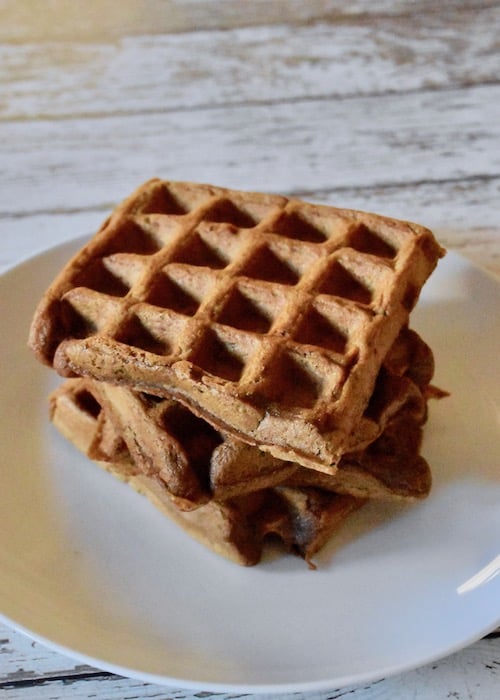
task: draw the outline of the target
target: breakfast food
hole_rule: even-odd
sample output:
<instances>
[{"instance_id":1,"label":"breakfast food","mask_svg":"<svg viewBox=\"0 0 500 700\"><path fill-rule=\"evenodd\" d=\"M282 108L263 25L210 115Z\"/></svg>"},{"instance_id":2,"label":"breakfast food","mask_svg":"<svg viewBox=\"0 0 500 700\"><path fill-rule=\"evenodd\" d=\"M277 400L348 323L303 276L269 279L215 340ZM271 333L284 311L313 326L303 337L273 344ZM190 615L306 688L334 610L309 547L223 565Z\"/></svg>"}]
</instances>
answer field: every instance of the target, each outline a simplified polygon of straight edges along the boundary
<instances>
[{"instance_id":1,"label":"breakfast food","mask_svg":"<svg viewBox=\"0 0 500 700\"><path fill-rule=\"evenodd\" d=\"M422 287L444 252L427 228L375 215L311 204L278 196L243 192L205 185L154 180L147 182L118 206L91 241L69 262L47 290L35 313L28 341L36 356L64 377L85 378L87 393L105 418L92 440L108 445L120 444L125 463L166 491L169 508L182 523L203 521L203 512L224 518L237 501L247 514L265 494L276 493L310 517L308 506L299 506L304 493L317 493L324 503L343 498L423 498L430 490L430 470L419 452L433 372L432 352L407 324ZM68 410L61 420L69 439L79 445L83 422L72 433L67 426L76 413ZM262 535L267 517L252 528ZM313 508L315 513L329 513L328 505ZM106 463L122 464L115 454ZM231 511L230 521L245 521ZM296 537L287 535L300 552Z\"/></svg>"},{"instance_id":2,"label":"breakfast food","mask_svg":"<svg viewBox=\"0 0 500 700\"><path fill-rule=\"evenodd\" d=\"M96 384L82 379L69 379L50 396L50 412L52 420L61 433L81 451L102 467L146 497L187 533L215 552L241 565L254 565L260 560L265 539L271 536L277 537L289 549L293 549L309 561L350 515L364 504L365 500L322 490L317 488L285 485L263 489L224 500L212 499L194 510L182 510L159 475L149 474L138 468L127 449L125 442L115 431L105 411L97 400Z\"/></svg>"},{"instance_id":3,"label":"breakfast food","mask_svg":"<svg viewBox=\"0 0 500 700\"><path fill-rule=\"evenodd\" d=\"M431 480L428 465L418 454L423 423L426 417L426 390L433 372L432 353L416 334L405 330L398 338L384 364L372 400L372 421L358 430L355 450L345 454L339 463L336 473L332 475L302 467L298 463L286 462L214 429L210 424L194 415L190 409L173 400L135 392L127 387L89 380L86 389L105 410L117 433L121 435L132 457L144 473L157 475L164 483L180 508L187 510L197 507L211 498L224 499L294 479L295 484L319 485L331 491L369 498L418 498L427 495ZM389 465L390 459L398 461L397 469ZM373 441L373 425L379 438ZM359 444L368 441L368 446L364 450Z\"/></svg>"},{"instance_id":4,"label":"breakfast food","mask_svg":"<svg viewBox=\"0 0 500 700\"><path fill-rule=\"evenodd\" d=\"M152 180L140 188L115 211L91 242L71 261L45 295L34 320L30 343L38 357L64 375L84 375L179 400L217 427L280 458L333 473L369 401L382 360L404 326L426 280L443 252L430 232L423 228L378 217L266 195L240 193L208 186Z\"/></svg>"}]
</instances>

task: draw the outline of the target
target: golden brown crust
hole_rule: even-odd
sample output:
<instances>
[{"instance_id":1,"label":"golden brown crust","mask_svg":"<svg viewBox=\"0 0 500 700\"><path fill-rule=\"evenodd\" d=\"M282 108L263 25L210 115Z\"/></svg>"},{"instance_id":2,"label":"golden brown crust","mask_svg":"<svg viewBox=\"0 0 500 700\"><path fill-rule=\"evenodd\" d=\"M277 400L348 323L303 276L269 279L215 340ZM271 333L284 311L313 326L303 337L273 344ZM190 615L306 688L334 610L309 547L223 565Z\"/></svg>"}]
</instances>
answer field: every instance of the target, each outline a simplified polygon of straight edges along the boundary
<instances>
[{"instance_id":1,"label":"golden brown crust","mask_svg":"<svg viewBox=\"0 0 500 700\"><path fill-rule=\"evenodd\" d=\"M382 361L407 321L422 286L443 252L428 229L379 216L306 203L275 196L240 192L204 185L153 180L143 185L119 207L85 248L75 256L50 287L35 314L29 342L39 359L54 366L63 376L82 375L180 401L219 430L278 457L333 474L370 399Z\"/></svg>"},{"instance_id":2,"label":"golden brown crust","mask_svg":"<svg viewBox=\"0 0 500 700\"><path fill-rule=\"evenodd\" d=\"M283 197L154 179L141 186L112 213L89 243L65 266L41 299L31 325L29 343L37 357L69 379L50 396L50 416L56 427L83 453L146 496L195 539L239 564L257 564L266 538L273 535L309 561L331 535L367 499L413 499L426 497L431 487L431 472L420 451L428 399L446 394L431 385L434 369L432 350L407 325L423 285L444 252L427 228L371 214L308 203Z\"/></svg>"},{"instance_id":3,"label":"golden brown crust","mask_svg":"<svg viewBox=\"0 0 500 700\"><path fill-rule=\"evenodd\" d=\"M261 489L223 501L212 499L191 510L185 510L183 501L170 492L163 480L153 473L146 473L137 467L129 452L124 448L125 442L118 439L113 442L108 440L98 451L98 464L145 496L158 508L192 537L215 552L239 564L249 566L258 563L262 555L265 539L272 534L278 536L288 550L292 550L309 560L342 524L349 514L363 505L364 500L321 491L313 488L290 487ZM50 412L53 423L78 449L88 456L103 436L102 427L105 422L112 431L113 422L107 422L106 411L92 403L97 395L88 389L90 381L75 379L64 382L50 397Z\"/></svg>"}]
</instances>

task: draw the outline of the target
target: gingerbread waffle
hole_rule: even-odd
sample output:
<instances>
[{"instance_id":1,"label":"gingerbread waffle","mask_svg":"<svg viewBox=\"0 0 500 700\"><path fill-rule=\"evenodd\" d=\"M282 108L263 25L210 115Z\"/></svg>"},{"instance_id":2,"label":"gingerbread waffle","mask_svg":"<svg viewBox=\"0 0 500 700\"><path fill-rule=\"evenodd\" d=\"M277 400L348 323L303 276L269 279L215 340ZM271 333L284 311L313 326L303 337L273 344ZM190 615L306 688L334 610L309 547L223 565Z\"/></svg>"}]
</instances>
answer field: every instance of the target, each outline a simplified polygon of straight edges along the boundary
<instances>
[{"instance_id":1,"label":"gingerbread waffle","mask_svg":"<svg viewBox=\"0 0 500 700\"><path fill-rule=\"evenodd\" d=\"M171 493L179 499L178 506L190 509L204 502L211 496L222 499L279 484L292 475L306 485L319 485L332 491L371 498L420 498L427 495L430 485L430 473L426 462L418 456L419 446L411 436L421 434L421 427L426 418L426 402L424 394L433 374L433 358L429 348L413 331L404 330L391 349L379 377L370 405L371 421L366 420L357 431L352 451L343 456L334 475L299 468L296 463L286 462L218 431L178 402L136 392L126 387L90 380L86 382L87 390L105 409L117 432L122 435L132 456L144 473L159 475ZM380 442L372 442L396 421L401 431L394 438L403 437L397 445L393 439L385 454L379 448ZM386 434L385 445L390 444ZM368 436L370 445L365 446Z\"/></svg>"},{"instance_id":2,"label":"gingerbread waffle","mask_svg":"<svg viewBox=\"0 0 500 700\"><path fill-rule=\"evenodd\" d=\"M254 447L217 432L207 423L196 417L185 407L167 399L160 400L144 394L136 395L131 389L101 384L94 381L91 390L102 399L110 418L121 433L144 472L159 474L169 489L179 498L181 494L171 489L169 475L174 453L174 466L182 461L192 466L203 488L197 501L184 495L183 504L178 500L178 506L187 509L194 508L207 500L207 494L222 500L268 487L288 483L316 486L332 491L366 498L401 499L409 500L428 496L431 484L430 470L426 462L419 454L425 410L424 398L413 391L405 395L412 401L393 414L379 437L364 449L347 453L340 461L336 473L332 475L302 467L296 463L283 461ZM169 447L163 452L162 445L169 442ZM142 413L138 421L137 413Z\"/></svg>"},{"instance_id":3,"label":"gingerbread waffle","mask_svg":"<svg viewBox=\"0 0 500 700\"><path fill-rule=\"evenodd\" d=\"M353 511L363 506L364 500L326 492L316 488L286 486L261 490L223 502L213 499L196 509L189 511L181 510L162 480L137 468L120 435L113 434L113 426L92 393L88 392L84 380L69 380L51 395L51 419L60 432L81 451L119 479L126 482L143 495L192 537L222 556L242 565L254 565L260 560L266 538L276 536L284 543L287 549L295 551L309 561Z\"/></svg>"},{"instance_id":4,"label":"gingerbread waffle","mask_svg":"<svg viewBox=\"0 0 500 700\"><path fill-rule=\"evenodd\" d=\"M382 361L406 322L424 284L443 252L430 231L418 226L369 214L306 203L277 196L238 192L211 186L151 180L119 206L88 245L76 255L50 287L37 309L30 333L30 344L37 356L64 376L87 376L181 402L217 429L280 458L332 474L352 441L353 432L366 413Z\"/></svg>"},{"instance_id":5,"label":"gingerbread waffle","mask_svg":"<svg viewBox=\"0 0 500 700\"><path fill-rule=\"evenodd\" d=\"M414 332L406 330L400 334L387 357L372 400L372 411L377 420L379 438L363 449L358 449L343 456L336 473L331 475L301 467L297 463L287 462L221 433L177 402L135 392L127 387L112 385L89 379L71 380L55 393L51 400L52 406L63 400L78 405L94 406L107 419L97 434L101 443L108 432L119 434L142 473L159 478L176 501L177 507L185 510L196 508L210 499L224 500L270 487L284 485L316 486L329 491L365 498L415 499L425 497L430 489L431 477L428 465L419 455L422 427L426 417L425 393L433 374L433 358L429 348ZM108 421L113 424L112 430L105 430ZM99 458L99 453L94 449L90 456Z\"/></svg>"}]
</instances>

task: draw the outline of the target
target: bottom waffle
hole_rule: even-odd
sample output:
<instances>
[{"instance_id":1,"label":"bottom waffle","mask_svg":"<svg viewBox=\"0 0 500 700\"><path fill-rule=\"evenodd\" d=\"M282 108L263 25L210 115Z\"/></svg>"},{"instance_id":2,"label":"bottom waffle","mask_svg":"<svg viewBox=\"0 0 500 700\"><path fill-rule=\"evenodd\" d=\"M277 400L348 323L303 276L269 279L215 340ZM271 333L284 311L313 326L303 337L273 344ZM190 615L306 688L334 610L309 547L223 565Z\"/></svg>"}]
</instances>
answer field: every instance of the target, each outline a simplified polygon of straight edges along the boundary
<instances>
[{"instance_id":1,"label":"bottom waffle","mask_svg":"<svg viewBox=\"0 0 500 700\"><path fill-rule=\"evenodd\" d=\"M213 499L221 501L275 486L314 487L358 498L412 500L427 497L431 486L431 474L428 464L419 454L426 404L425 398L417 386L403 377L398 380L399 393L391 389L392 417L386 421L384 432L366 447L344 455L335 474L331 475L277 459L269 454L216 432L212 427L176 402L136 393L126 387L116 387L88 379L69 379L50 398L52 413L62 405L77 406L98 417L98 429L93 430L93 443L86 452L92 459L112 462L123 455L115 455L117 435L121 438L121 450L128 453L137 470L149 477L154 477L165 487L181 510L192 510Z\"/></svg>"},{"instance_id":2,"label":"bottom waffle","mask_svg":"<svg viewBox=\"0 0 500 700\"><path fill-rule=\"evenodd\" d=\"M68 380L51 397L51 417L54 424L77 448L119 479L128 483L194 538L217 553L241 565L254 565L260 560L265 541L273 535L282 541L287 549L296 552L309 561L344 522L349 515L365 503L365 499L335 493L314 487L285 485L262 489L223 501L213 499L193 510L181 510L162 480L156 476L146 474L136 466L122 438L115 430L95 396L84 390L85 380Z\"/></svg>"}]
</instances>

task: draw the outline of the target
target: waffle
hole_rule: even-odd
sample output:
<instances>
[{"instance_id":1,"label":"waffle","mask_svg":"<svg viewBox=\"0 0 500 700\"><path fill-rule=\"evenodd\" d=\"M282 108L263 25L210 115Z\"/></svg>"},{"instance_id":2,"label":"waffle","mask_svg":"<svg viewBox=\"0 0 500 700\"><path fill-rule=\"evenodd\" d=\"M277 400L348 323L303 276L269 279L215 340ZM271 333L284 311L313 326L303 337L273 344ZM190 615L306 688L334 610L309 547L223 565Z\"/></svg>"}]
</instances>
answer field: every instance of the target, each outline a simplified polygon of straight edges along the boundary
<instances>
[{"instance_id":1,"label":"waffle","mask_svg":"<svg viewBox=\"0 0 500 700\"><path fill-rule=\"evenodd\" d=\"M217 429L286 461L334 474L342 455L352 446L353 433L367 411L382 361L407 321L424 283L443 253L430 231L418 226L364 213L310 204L277 196L238 192L211 186L153 180L146 183L118 207L87 246L75 256L48 289L34 316L29 342L37 357L64 376L87 376L181 402Z\"/></svg>"},{"instance_id":2,"label":"waffle","mask_svg":"<svg viewBox=\"0 0 500 700\"><path fill-rule=\"evenodd\" d=\"M309 561L344 522L349 515L363 505L365 500L326 492L316 488L286 486L264 489L223 502L213 499L194 510L186 511L178 508L177 499L173 497L162 480L139 469L127 450L125 441L113 431L113 426L92 393L87 390L81 380L69 380L51 395L51 419L60 432L81 451L119 479L128 483L138 492L148 497L151 502L191 536L217 553L241 565L255 565L261 558L265 542L272 535L283 542L286 548L296 552Z\"/></svg>"},{"instance_id":3,"label":"waffle","mask_svg":"<svg viewBox=\"0 0 500 700\"><path fill-rule=\"evenodd\" d=\"M332 475L302 467L285 477L283 484L296 487L313 486L328 491L345 494L360 498L409 501L428 497L433 479L428 463L419 453L422 437L422 428L412 415L404 412L391 421L379 438L362 451L347 454L343 456L336 474Z\"/></svg>"},{"instance_id":4,"label":"waffle","mask_svg":"<svg viewBox=\"0 0 500 700\"><path fill-rule=\"evenodd\" d=\"M372 400L372 411L379 427L379 436L366 447L343 455L336 474L330 475L281 460L217 431L177 402L135 392L126 387L112 385L89 379L70 380L50 398L53 407L64 401L86 408L105 420L96 432L99 445L86 451L95 460L103 456L109 461L114 460L115 435L120 435L123 443L142 473L160 480L175 500L177 508L185 510L196 508L213 498L223 501L266 488L285 485L319 487L324 490L362 498L416 499L425 497L431 488L431 475L427 463L419 454L423 423L426 418L425 394L433 373L433 360L431 351L415 333L405 330L396 341L387 357Z\"/></svg>"},{"instance_id":5,"label":"waffle","mask_svg":"<svg viewBox=\"0 0 500 700\"><path fill-rule=\"evenodd\" d=\"M372 396L370 410L373 417L358 429L354 441L356 449L343 456L334 476L300 467L297 463L286 462L213 429L211 425L196 416L186 407L172 400L135 392L127 387L88 380L81 385L105 410L116 430L123 438L134 460L146 474L158 475L177 499L177 506L187 509L196 507L211 497L221 500L271 486L279 485L291 475L305 485L318 486L337 492L371 498L420 498L427 495L431 481L428 465L418 454L421 440L421 427L426 418L426 402L424 394L433 375L433 358L429 348L414 332L407 330L401 333L386 359ZM393 429L393 424L397 424L399 432Z\"/></svg>"}]
</instances>

